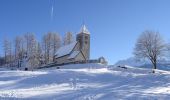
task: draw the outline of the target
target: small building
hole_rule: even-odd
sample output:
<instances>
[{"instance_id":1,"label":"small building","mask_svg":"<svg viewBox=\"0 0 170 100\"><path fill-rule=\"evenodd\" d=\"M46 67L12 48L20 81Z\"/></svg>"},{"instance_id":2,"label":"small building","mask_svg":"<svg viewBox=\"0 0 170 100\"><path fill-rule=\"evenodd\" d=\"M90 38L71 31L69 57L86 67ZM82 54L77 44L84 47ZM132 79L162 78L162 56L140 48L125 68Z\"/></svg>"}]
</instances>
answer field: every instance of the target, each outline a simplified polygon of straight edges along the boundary
<instances>
[{"instance_id":1,"label":"small building","mask_svg":"<svg viewBox=\"0 0 170 100\"><path fill-rule=\"evenodd\" d=\"M83 25L80 31L77 35L76 37L76 41L70 44L60 47L57 51L55 55L55 63L58 64L68 63L70 62L85 61L90 60L90 33L86 27L87 26Z\"/></svg>"}]
</instances>

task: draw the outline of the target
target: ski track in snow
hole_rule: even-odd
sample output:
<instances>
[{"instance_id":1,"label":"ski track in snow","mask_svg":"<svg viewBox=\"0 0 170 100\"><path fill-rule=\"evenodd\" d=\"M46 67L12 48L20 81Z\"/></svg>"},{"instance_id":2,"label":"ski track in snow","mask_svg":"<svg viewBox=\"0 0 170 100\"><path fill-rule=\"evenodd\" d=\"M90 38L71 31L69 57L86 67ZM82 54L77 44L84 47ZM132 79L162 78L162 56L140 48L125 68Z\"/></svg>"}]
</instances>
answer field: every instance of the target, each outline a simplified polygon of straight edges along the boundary
<instances>
[{"instance_id":1,"label":"ski track in snow","mask_svg":"<svg viewBox=\"0 0 170 100\"><path fill-rule=\"evenodd\" d=\"M81 65L85 67L70 69L68 67L70 66L66 66L68 68L57 69L52 68L50 69L46 69L34 71L12 71L0 69L0 100L115 100L119 99L136 100L170 100L170 72L166 71L156 70L156 74L150 73L152 71L148 69L136 68L128 66L127 65L127 69L120 68L114 67L109 67L109 69L105 68L100 65ZM70 65L71 68L73 68L74 65ZM80 64L76 66L81 66Z\"/></svg>"}]
</instances>

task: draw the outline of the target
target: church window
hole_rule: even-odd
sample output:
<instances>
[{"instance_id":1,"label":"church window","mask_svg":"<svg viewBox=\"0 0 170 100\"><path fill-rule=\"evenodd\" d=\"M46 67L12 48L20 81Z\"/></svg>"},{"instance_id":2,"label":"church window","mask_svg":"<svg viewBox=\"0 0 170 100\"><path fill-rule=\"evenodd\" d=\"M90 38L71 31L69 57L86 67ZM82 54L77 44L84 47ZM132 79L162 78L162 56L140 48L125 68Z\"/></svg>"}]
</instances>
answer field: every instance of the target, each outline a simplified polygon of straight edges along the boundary
<instances>
[{"instance_id":1,"label":"church window","mask_svg":"<svg viewBox=\"0 0 170 100\"><path fill-rule=\"evenodd\" d=\"M88 36L85 36L86 41L88 38Z\"/></svg>"}]
</instances>

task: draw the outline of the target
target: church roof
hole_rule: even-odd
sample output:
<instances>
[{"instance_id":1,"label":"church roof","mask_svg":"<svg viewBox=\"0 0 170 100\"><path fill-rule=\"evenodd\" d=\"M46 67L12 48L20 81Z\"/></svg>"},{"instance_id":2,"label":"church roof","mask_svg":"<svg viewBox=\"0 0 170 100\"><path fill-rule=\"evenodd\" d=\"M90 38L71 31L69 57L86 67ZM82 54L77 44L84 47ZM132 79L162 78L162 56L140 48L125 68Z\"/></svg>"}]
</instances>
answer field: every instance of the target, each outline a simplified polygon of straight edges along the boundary
<instances>
[{"instance_id":1,"label":"church roof","mask_svg":"<svg viewBox=\"0 0 170 100\"><path fill-rule=\"evenodd\" d=\"M70 59L75 58L80 52L81 51L73 51L69 57L67 58Z\"/></svg>"},{"instance_id":2,"label":"church roof","mask_svg":"<svg viewBox=\"0 0 170 100\"><path fill-rule=\"evenodd\" d=\"M81 28L80 33L83 33L90 34L90 33L85 25L84 24Z\"/></svg>"},{"instance_id":3,"label":"church roof","mask_svg":"<svg viewBox=\"0 0 170 100\"><path fill-rule=\"evenodd\" d=\"M74 48L76 46L77 42L74 42L68 45L63 46L58 49L55 55L56 59L57 58L70 54Z\"/></svg>"}]
</instances>

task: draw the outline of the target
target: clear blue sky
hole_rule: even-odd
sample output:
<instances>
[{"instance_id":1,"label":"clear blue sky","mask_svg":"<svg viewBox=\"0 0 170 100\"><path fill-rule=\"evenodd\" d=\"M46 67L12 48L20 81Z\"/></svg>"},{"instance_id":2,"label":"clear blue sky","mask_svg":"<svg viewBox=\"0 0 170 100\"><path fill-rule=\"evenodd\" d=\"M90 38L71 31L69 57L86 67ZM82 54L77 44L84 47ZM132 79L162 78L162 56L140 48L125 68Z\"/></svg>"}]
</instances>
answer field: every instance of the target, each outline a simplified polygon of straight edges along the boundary
<instances>
[{"instance_id":1,"label":"clear blue sky","mask_svg":"<svg viewBox=\"0 0 170 100\"><path fill-rule=\"evenodd\" d=\"M16 35L23 34L27 32L34 32L38 38L43 34L49 31L54 31L59 33L63 35L65 32L70 31L75 33L79 31L81 26L84 21L88 28L91 33L91 58L97 58L103 56L112 64L121 59L125 59L132 56L132 54L135 42L141 32L147 29L152 30L159 31L168 42L170 38L170 0L54 0L54 16L51 20L51 14L52 0L0 0L0 53L2 56L2 41L4 37L9 37L7 38L13 39Z\"/></svg>"}]
</instances>

